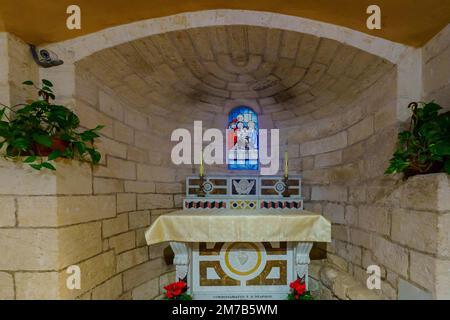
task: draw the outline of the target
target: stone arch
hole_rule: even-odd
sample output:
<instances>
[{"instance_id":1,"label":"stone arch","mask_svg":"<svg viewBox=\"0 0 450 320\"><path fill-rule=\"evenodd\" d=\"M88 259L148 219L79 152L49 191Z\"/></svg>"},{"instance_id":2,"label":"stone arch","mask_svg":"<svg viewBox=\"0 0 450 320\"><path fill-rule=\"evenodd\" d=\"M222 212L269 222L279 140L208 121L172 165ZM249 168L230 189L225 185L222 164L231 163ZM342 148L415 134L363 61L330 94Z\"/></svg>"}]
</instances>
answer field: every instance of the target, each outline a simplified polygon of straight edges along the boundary
<instances>
[{"instance_id":1,"label":"stone arch","mask_svg":"<svg viewBox=\"0 0 450 320\"><path fill-rule=\"evenodd\" d=\"M64 87L60 91L60 97L65 100L68 105L74 105L75 78L74 73L74 63L102 50L157 34L162 34L173 31L212 26L221 26L244 25L265 27L297 32L331 39L377 56L398 66L397 83L397 118L402 121L408 118L407 102L413 100L419 100L422 91L421 76L421 54L418 49L343 27L309 19L276 13L245 10L217 9L182 13L164 17L149 19L110 28L76 38L48 45L48 48L55 52L65 61L65 65L61 66L57 70L45 69L40 71L41 78L50 74L61 79L64 83Z\"/></svg>"},{"instance_id":2,"label":"stone arch","mask_svg":"<svg viewBox=\"0 0 450 320\"><path fill-rule=\"evenodd\" d=\"M63 56L67 63L72 63L80 60L89 55L104 49L149 36L168 32L208 26L245 25L265 27L297 32L328 38L357 48L385 59L396 64L409 47L404 45L370 35L344 27L304 18L276 13L245 10L220 9L184 13L163 17L149 19L110 28L76 38L49 45L50 49L55 51Z\"/></svg>"}]
</instances>

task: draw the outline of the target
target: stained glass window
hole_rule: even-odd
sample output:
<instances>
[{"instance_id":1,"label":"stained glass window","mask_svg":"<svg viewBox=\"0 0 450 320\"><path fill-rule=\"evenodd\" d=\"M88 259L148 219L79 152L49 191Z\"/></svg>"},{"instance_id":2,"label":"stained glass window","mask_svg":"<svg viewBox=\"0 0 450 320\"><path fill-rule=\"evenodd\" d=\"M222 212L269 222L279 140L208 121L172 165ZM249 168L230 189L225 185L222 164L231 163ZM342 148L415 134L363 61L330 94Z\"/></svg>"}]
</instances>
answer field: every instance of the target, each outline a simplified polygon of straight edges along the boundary
<instances>
[{"instance_id":1,"label":"stained glass window","mask_svg":"<svg viewBox=\"0 0 450 320\"><path fill-rule=\"evenodd\" d=\"M227 151L228 165L228 169L235 170L258 170L258 157L259 145L258 136L259 128L257 115L251 108L244 106L240 106L235 108L229 113L227 130L228 140Z\"/></svg>"}]
</instances>

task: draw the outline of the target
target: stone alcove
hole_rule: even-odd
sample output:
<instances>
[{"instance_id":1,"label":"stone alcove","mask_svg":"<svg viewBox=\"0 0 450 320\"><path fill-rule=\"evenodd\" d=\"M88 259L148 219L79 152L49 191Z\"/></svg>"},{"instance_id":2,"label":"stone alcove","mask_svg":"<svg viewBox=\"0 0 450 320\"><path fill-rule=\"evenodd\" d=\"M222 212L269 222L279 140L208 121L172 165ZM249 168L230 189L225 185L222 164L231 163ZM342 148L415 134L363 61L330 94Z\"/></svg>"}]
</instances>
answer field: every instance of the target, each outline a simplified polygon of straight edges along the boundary
<instances>
[{"instance_id":1,"label":"stone alcove","mask_svg":"<svg viewBox=\"0 0 450 320\"><path fill-rule=\"evenodd\" d=\"M71 298L153 298L158 296L162 285L173 279L173 268L165 264L162 253L165 245L148 248L143 241L143 231L156 217L180 206L183 191L182 180L195 168L174 166L170 160L170 132L179 127L191 129L195 120L202 120L205 127L224 128L228 111L238 104L250 105L259 115L261 128L280 128L280 150L288 150L293 171L303 175L307 209L322 213L333 222L333 242L327 246L327 265L315 273L324 298L356 298L347 291L356 284L363 285L367 277L365 269L370 263L382 267L382 297L397 298L403 282L434 297L444 297L446 293L437 285L445 278L424 278L414 272L418 266L428 265L440 271L448 260L448 252L424 246L406 238L423 219L421 211L433 210L436 224L427 224L430 232L448 225L448 214L437 215L449 211L447 204L413 208L401 201L409 192L397 178L384 177L383 172L393 149L400 120L405 119L404 102L417 98L416 67L423 64L416 50L372 37L350 32L339 27L272 14L268 20L265 13L222 11L193 14L181 25L171 17L115 28L52 46L67 63L60 68L36 71L30 61L28 67L33 78L42 77L55 81L61 100L72 106L80 116L84 126L89 127L101 123L106 125L99 145L105 157L97 168L69 167L56 176L35 175L2 163L3 173L23 176L30 185L27 190L19 180L15 193L5 190L13 214L0 231L4 239L23 239L32 252L29 267L23 269L17 264L0 265L6 280L13 278L16 298L52 297ZM86 276L79 292L67 291L65 287L65 267L78 263ZM6 40L10 50L26 51L25 45L10 35ZM67 189L66 182L72 176L83 177L85 185ZM445 190L445 176L435 176L427 183L436 184L435 190ZM416 217L407 231L403 227L406 214ZM354 282L344 284L330 280L349 276ZM53 179L54 188L47 189L40 187L48 179ZM329 266L341 273L341 277L329 276ZM30 207L44 215L34 220ZM411 181L411 191L423 192L423 184L415 188ZM19 93L18 86L10 89L12 98ZM218 173L223 167L211 167L206 169ZM42 265L42 256L54 257ZM448 238L441 236L438 243L448 243ZM441 53L433 47L434 56Z\"/></svg>"}]
</instances>

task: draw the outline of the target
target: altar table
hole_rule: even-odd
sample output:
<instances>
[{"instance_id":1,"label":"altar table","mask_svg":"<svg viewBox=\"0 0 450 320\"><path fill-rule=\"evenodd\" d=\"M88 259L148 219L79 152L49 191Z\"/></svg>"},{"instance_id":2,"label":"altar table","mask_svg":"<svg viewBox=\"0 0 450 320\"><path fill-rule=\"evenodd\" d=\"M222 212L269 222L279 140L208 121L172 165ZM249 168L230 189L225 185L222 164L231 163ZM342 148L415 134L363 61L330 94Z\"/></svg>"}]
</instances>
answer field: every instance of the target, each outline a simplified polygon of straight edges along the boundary
<instances>
[{"instance_id":1,"label":"altar table","mask_svg":"<svg viewBox=\"0 0 450 320\"><path fill-rule=\"evenodd\" d=\"M183 202L183 209L159 216L144 234L148 245L169 241L175 255L173 262L176 268L176 278L187 282L190 294L196 299L285 299L290 290L289 283L299 278L303 280L308 288L308 268L310 261L309 254L314 242L331 242L331 223L319 214L303 210L303 202L300 178L291 178L289 188L291 194L287 197L280 195L286 190L281 177L241 177L211 177L204 182L205 195L201 197L196 195L196 187L198 182L189 177L186 184L187 196Z\"/></svg>"},{"instance_id":2,"label":"altar table","mask_svg":"<svg viewBox=\"0 0 450 320\"><path fill-rule=\"evenodd\" d=\"M280 242L284 241L291 242L330 242L330 223L321 215L304 210L300 210L292 212L283 212L279 210L243 210L221 209L207 209L200 211L193 211L179 210L159 217L145 233L146 240L148 245L169 241L184 242Z\"/></svg>"}]
</instances>

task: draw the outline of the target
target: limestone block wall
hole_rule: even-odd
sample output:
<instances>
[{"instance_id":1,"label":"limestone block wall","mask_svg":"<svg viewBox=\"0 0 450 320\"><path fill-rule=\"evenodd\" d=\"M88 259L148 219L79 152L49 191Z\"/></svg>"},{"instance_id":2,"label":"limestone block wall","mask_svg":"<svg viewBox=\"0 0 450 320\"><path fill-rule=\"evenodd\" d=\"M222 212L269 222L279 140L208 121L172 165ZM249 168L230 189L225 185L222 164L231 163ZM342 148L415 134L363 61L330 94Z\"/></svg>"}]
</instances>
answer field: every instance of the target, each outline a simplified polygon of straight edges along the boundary
<instances>
[{"instance_id":1,"label":"limestone block wall","mask_svg":"<svg viewBox=\"0 0 450 320\"><path fill-rule=\"evenodd\" d=\"M350 102L392 68L392 64L386 60L340 42L307 34L284 30L242 25L197 28L155 35L121 44L95 53L81 60L78 64L87 70L106 86L116 93L124 103L156 119L171 119L170 124L190 129L194 120L203 120L204 128L212 127L224 129L227 121L227 114L233 107L243 104L252 107L259 115L261 129L279 128L281 132L281 155L287 147L293 160L298 162L299 154L298 143L287 143L289 132L305 125L304 130L320 122L323 129L327 124L327 118L351 108ZM211 171L224 171L224 166L213 166ZM299 173L294 161L291 169Z\"/></svg>"},{"instance_id":2,"label":"limestone block wall","mask_svg":"<svg viewBox=\"0 0 450 320\"><path fill-rule=\"evenodd\" d=\"M302 125L289 130L287 141L291 149L298 145L298 170L302 173L307 201L305 205L308 210L322 213L332 221L332 243L327 248L327 258L363 283L367 277L365 268L374 261L372 236L389 237L390 226L389 209L390 203L378 200L384 192L389 192L391 185L395 185L396 179L382 177L395 146L397 130L396 109L396 69L392 68L389 72L382 76L368 88L359 92L354 100L339 108L329 107L328 113L324 113L319 119L309 121ZM386 282L382 287L384 294L395 298L395 286ZM382 256L375 262L384 267L386 257Z\"/></svg>"},{"instance_id":3,"label":"limestone block wall","mask_svg":"<svg viewBox=\"0 0 450 320\"><path fill-rule=\"evenodd\" d=\"M362 206L364 211L359 213L361 225L356 224L347 230L347 237L335 233L333 241L336 247L342 245L353 248L351 252L359 252L361 246L361 254L354 254L363 262L362 266L377 265L381 266L381 290L368 290L366 286L367 274L357 266L351 266L351 260L343 260L328 252L328 262L314 263L311 270L311 287L324 299L369 299L373 298L404 299L448 299L450 294L449 284L450 280L448 271L450 267L449 254L449 208L450 200L449 177L445 173L412 177L406 182L399 182L387 192L379 192L375 207ZM384 234L365 230L364 221L370 221L371 225L386 229ZM376 218L384 214L388 222ZM361 219L364 214L374 216L371 220L367 217ZM334 228L347 228L340 225ZM336 254L341 255L338 248ZM354 278L360 283L354 283Z\"/></svg>"},{"instance_id":4,"label":"limestone block wall","mask_svg":"<svg viewBox=\"0 0 450 320\"><path fill-rule=\"evenodd\" d=\"M166 265L162 256L165 245L149 247L144 242L144 230L157 216L180 206L181 184L175 183L176 171L167 167L167 159L160 153L165 148L148 149L168 142L160 137L161 131L151 133L148 116L124 108L106 88L101 89L80 74L76 79L76 110L84 127L92 127L98 124L106 125L99 143L103 156L101 165L94 167L74 161L57 161L57 172L36 172L25 166L1 160L0 169L3 184L0 188L0 239L1 247L0 270L0 299L56 299L60 298L105 299L150 299L159 296L162 286L174 280L173 268ZM3 35L0 48L2 52L2 75L1 90L8 101L1 101L6 104L22 102L30 97L30 93L22 88L21 82L28 79L38 81L37 68L28 53L28 47L21 41L9 35ZM81 270L81 290L67 290L66 282L69 275L66 271L69 265L78 265ZM47 79L53 80L51 72Z\"/></svg>"},{"instance_id":5,"label":"limestone block wall","mask_svg":"<svg viewBox=\"0 0 450 320\"><path fill-rule=\"evenodd\" d=\"M383 173L393 152L399 127L395 108L398 98L395 81L398 71L394 68L370 87L360 92L357 98L339 111L329 106L330 113L322 119L306 121L302 124L287 129L289 150L299 150L298 165L303 176L307 198L306 208L317 212L321 212L333 222L332 244L327 247L328 261L364 284L368 276L366 272L367 266L374 264L381 266L382 274L381 295L391 299L412 297L445 298L449 292L438 288L439 283L448 283L446 254L442 256L424 244L438 247L447 243L445 234L438 231L446 219L446 209L437 204L423 208L411 196L410 200L401 197L408 189L415 190L415 197L421 198L419 191L428 195L440 194L446 188L445 175L441 176L443 185L430 183L435 177L418 177L403 185L397 177L384 177ZM423 78L424 96L426 100L434 99L445 107L448 94L448 43L448 26L423 49ZM422 179L429 181L416 189L414 182ZM442 201L448 201L449 193L444 193ZM423 270L422 275L417 274L419 270ZM442 234L435 239L435 234Z\"/></svg>"},{"instance_id":6,"label":"limestone block wall","mask_svg":"<svg viewBox=\"0 0 450 320\"><path fill-rule=\"evenodd\" d=\"M143 234L145 227L149 225L152 218L167 211L165 208L173 207L173 195L137 194L133 192L115 192L97 180L91 166L70 161L57 161L57 173L34 172L23 166L3 161L0 167L0 174L10 182L0 190L2 205L0 224L0 239L2 247L2 257L0 261L1 297L5 299L57 299L61 298L106 299L124 298L131 299L149 299L160 295L160 280L162 285L173 280L172 268L166 265L162 257L162 246L148 247L145 243ZM81 288L77 290L67 290L66 283L68 276L66 269L73 264L81 268ZM137 201L141 197L161 197L157 205L153 203L151 213L143 200Z\"/></svg>"},{"instance_id":7,"label":"limestone block wall","mask_svg":"<svg viewBox=\"0 0 450 320\"><path fill-rule=\"evenodd\" d=\"M58 162L58 173L36 172L25 166L11 162L1 161L1 171L2 181L8 181L1 189L2 212L0 220L0 235L2 247L2 257L0 261L0 273L11 280L10 285L1 286L3 291L10 289L9 293L2 292L4 298L29 299L53 299L65 296L62 285L65 281L65 267L97 253L98 245L93 237L91 242L89 236L95 234L95 230L100 229L100 225L92 224L84 230L73 225L75 221L91 221L96 220L96 216L90 217L91 213L99 210L101 215L115 207L111 199L99 199L92 211L87 211L86 206L90 202L84 202L81 206L78 202L87 199L92 190L91 171L89 166L75 163ZM90 277L85 275L84 283L88 282Z\"/></svg>"},{"instance_id":8,"label":"limestone block wall","mask_svg":"<svg viewBox=\"0 0 450 320\"><path fill-rule=\"evenodd\" d=\"M22 280L32 275L43 276L47 275L46 271L53 270L58 262L55 253L57 252L56 243L57 236L55 230L42 228L27 228L18 222L17 210L18 202L26 195L30 194L35 199L41 199L47 193L52 193L56 189L54 179L48 177L40 179L38 175L28 172L28 174L3 160L0 162L2 181L0 218L0 239L2 256L0 260L0 299L6 299L23 298L25 293L30 292ZM50 294L58 287L53 282Z\"/></svg>"},{"instance_id":9,"label":"limestone block wall","mask_svg":"<svg viewBox=\"0 0 450 320\"><path fill-rule=\"evenodd\" d=\"M401 201L392 212L391 236L394 241L406 247L409 252L409 269L407 269L409 280L430 292L433 298L450 299L450 276L449 225L450 217L449 213L450 205L450 177L445 174L428 175L413 177L393 192L395 198ZM403 288L409 285L402 283Z\"/></svg>"},{"instance_id":10,"label":"limestone block wall","mask_svg":"<svg viewBox=\"0 0 450 320\"><path fill-rule=\"evenodd\" d=\"M0 54L1 58L0 65L0 69L1 73L0 78L0 102L6 105L13 105L24 102L32 93L31 88L24 88L22 82L26 80L31 80L35 81L39 78L37 66L34 63L29 52L29 47L20 39L6 32L0 32Z\"/></svg>"},{"instance_id":11,"label":"limestone block wall","mask_svg":"<svg viewBox=\"0 0 450 320\"><path fill-rule=\"evenodd\" d=\"M167 266L163 258L163 250L168 244L149 247L145 244L144 231L158 216L181 206L182 184L178 183L177 172L170 164L170 149L162 147L169 142L168 131L161 123L162 119L151 119L146 115L123 105L115 92L98 81L82 68L78 68L76 75L76 112L80 116L82 126L92 127L98 124L106 125L98 145L103 157L100 165L92 169L92 187L91 204L86 204L86 209L95 212L96 199L105 199L107 203L115 203L113 210L107 210L108 214L98 217L101 226L96 237L101 245L101 254L107 257L106 265L111 266L110 271L102 280L92 286L84 297L93 299L106 298L148 299L161 295L161 287L174 280L173 266ZM89 227L86 223L82 222L83 227Z\"/></svg>"},{"instance_id":12,"label":"limestone block wall","mask_svg":"<svg viewBox=\"0 0 450 320\"><path fill-rule=\"evenodd\" d=\"M434 100L447 110L450 110L450 24L449 24L431 40L424 46L422 58L423 60L423 92L425 100Z\"/></svg>"},{"instance_id":13,"label":"limestone block wall","mask_svg":"<svg viewBox=\"0 0 450 320\"><path fill-rule=\"evenodd\" d=\"M0 190L0 299L11 299L22 297L25 290L22 279L32 272L38 272L52 267L52 260L55 256L42 257L39 249L53 237L54 233L40 228L29 229L19 223L17 217L17 205L22 196L29 194L38 197L55 189L55 181L48 178L40 179L39 175L33 174L22 175L20 170L0 158L0 175L2 184ZM0 103L11 106L21 102L30 92L22 89L21 83L26 80L36 81L38 77L37 69L28 53L28 47L19 39L9 33L0 33ZM50 246L49 251L55 248Z\"/></svg>"}]
</instances>

